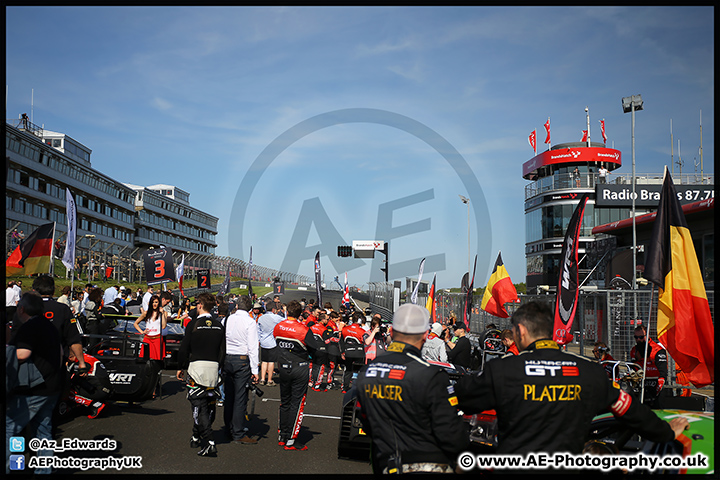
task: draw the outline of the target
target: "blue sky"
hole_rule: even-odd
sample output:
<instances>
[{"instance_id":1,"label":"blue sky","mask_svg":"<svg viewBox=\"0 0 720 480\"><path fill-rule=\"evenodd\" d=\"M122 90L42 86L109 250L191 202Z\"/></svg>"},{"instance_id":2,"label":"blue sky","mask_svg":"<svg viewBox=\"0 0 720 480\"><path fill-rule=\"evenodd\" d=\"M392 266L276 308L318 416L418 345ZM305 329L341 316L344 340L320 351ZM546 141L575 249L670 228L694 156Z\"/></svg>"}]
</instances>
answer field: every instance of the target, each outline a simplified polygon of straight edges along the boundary
<instances>
[{"instance_id":1,"label":"blue sky","mask_svg":"<svg viewBox=\"0 0 720 480\"><path fill-rule=\"evenodd\" d=\"M539 152L545 149L543 124L550 116L552 144L579 141L589 107L592 141L600 141L599 120L605 119L609 146L622 150L624 165L617 173L631 173L630 114L622 114L621 97L642 94L645 110L636 114L636 173L659 173L670 160L670 119L676 145L679 138L686 172L693 172L700 140L700 110L702 114L704 170L714 174L714 9L710 7L580 7L256 8L234 7L6 7L7 118L29 111L33 92L33 122L69 135L92 149L92 167L118 180L136 185L173 184L189 192L191 205L219 217L218 253L248 260L251 245L254 263L273 268L296 264L299 272L312 278L314 252L320 250L326 282L348 270L349 283L361 286L379 274L379 262L337 259L337 241L374 240L378 233L391 236L390 277L416 276L420 258L427 258L424 280L437 273L439 288L457 287L468 268L468 210L457 195L470 196L470 256L478 254L476 285L485 285L499 250L513 282L525 281L524 186L520 167L534 155L526 137L537 128ZM459 169L446 157L451 152L470 170ZM481 189L468 192L473 177Z\"/></svg>"}]
</instances>

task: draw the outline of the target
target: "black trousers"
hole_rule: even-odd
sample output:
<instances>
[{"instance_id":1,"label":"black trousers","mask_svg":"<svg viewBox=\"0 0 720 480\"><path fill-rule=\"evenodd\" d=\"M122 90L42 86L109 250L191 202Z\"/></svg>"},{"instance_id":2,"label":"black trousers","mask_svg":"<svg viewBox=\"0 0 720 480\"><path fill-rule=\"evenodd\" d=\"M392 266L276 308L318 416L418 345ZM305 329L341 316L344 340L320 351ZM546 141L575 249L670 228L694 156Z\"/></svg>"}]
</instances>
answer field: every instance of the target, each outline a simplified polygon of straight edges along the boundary
<instances>
[{"instance_id":1,"label":"black trousers","mask_svg":"<svg viewBox=\"0 0 720 480\"><path fill-rule=\"evenodd\" d=\"M347 392L351 388L352 378L354 373L359 372L364 365L364 357L360 358L346 358L341 362L345 367L342 379L342 391Z\"/></svg>"},{"instance_id":2,"label":"black trousers","mask_svg":"<svg viewBox=\"0 0 720 480\"><path fill-rule=\"evenodd\" d=\"M193 420L193 436L199 439L202 446L207 446L212 438L212 425L214 421L216 412L216 401L219 395L218 389L213 388L197 387L193 387L188 390L187 397L191 405Z\"/></svg>"},{"instance_id":3,"label":"black trousers","mask_svg":"<svg viewBox=\"0 0 720 480\"><path fill-rule=\"evenodd\" d=\"M279 436L281 440L295 439L297 436L301 427L308 386L309 368L309 362L286 362L281 360L279 364L280 400L279 415Z\"/></svg>"},{"instance_id":4,"label":"black trousers","mask_svg":"<svg viewBox=\"0 0 720 480\"><path fill-rule=\"evenodd\" d=\"M248 399L248 386L251 376L250 364L248 359L240 359L238 355L226 355L222 373L223 377L225 393L225 400L223 413L225 426L230 433L233 439L240 439L245 435L244 431L246 410Z\"/></svg>"}]
</instances>

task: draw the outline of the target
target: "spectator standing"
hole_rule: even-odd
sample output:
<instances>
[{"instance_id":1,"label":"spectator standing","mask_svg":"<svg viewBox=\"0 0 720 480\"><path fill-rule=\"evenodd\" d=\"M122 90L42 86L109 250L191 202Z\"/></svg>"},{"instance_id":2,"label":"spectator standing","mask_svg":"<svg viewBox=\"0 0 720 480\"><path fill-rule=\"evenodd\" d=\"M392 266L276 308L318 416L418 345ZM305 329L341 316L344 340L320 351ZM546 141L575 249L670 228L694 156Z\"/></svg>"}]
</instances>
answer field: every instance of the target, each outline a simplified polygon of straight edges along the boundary
<instances>
[{"instance_id":1,"label":"spectator standing","mask_svg":"<svg viewBox=\"0 0 720 480\"><path fill-rule=\"evenodd\" d=\"M15 347L16 360L21 363L31 361L43 377L42 383L33 387L18 388L8 393L6 411L6 474L9 473L9 438L20 434L27 425L35 431L35 438L43 440L52 440L52 414L62 388L63 381L62 368L62 346L59 332L44 315L44 300L36 293L32 292L23 296L18 305L17 314L20 324L10 344ZM52 456L52 450L40 450L37 456ZM51 473L51 468L35 469L36 474ZM83 361L82 368L87 368Z\"/></svg>"},{"instance_id":2,"label":"spectator standing","mask_svg":"<svg viewBox=\"0 0 720 480\"><path fill-rule=\"evenodd\" d=\"M151 298L154 294L154 287L151 285L149 285L146 291L142 297L141 310L141 312L145 312L148 311L149 307L149 303Z\"/></svg>"},{"instance_id":3,"label":"spectator standing","mask_svg":"<svg viewBox=\"0 0 720 480\"><path fill-rule=\"evenodd\" d=\"M370 328L370 333L364 337L365 349L365 358L367 363L373 360L378 356L384 353L387 347L387 332L383 332L382 318L379 314L375 314L372 318Z\"/></svg>"},{"instance_id":4,"label":"spectator standing","mask_svg":"<svg viewBox=\"0 0 720 480\"><path fill-rule=\"evenodd\" d=\"M259 384L262 385L275 386L273 379L274 367L278 359L278 349L276 341L273 334L274 327L285 319L276 313L278 307L276 302L267 302L266 307L266 312L258 319L257 324L258 336L260 347L260 359L261 363Z\"/></svg>"},{"instance_id":5,"label":"spectator standing","mask_svg":"<svg viewBox=\"0 0 720 480\"><path fill-rule=\"evenodd\" d=\"M448 361L447 356L446 346L444 341L441 337L443 329L440 323L435 322L432 325L431 329L423 346L421 352L423 359L429 361L442 362L444 363Z\"/></svg>"},{"instance_id":6,"label":"spectator standing","mask_svg":"<svg viewBox=\"0 0 720 480\"><path fill-rule=\"evenodd\" d=\"M15 282L11 280L8 284L6 291L6 316L7 322L14 318L16 311L17 305L20 299L20 296L15 288Z\"/></svg>"},{"instance_id":7,"label":"spectator standing","mask_svg":"<svg viewBox=\"0 0 720 480\"><path fill-rule=\"evenodd\" d=\"M100 335L105 334L102 321L103 317L101 312L103 292L101 288L93 288L88 295L88 299L85 305L86 328L88 334L95 335Z\"/></svg>"},{"instance_id":8,"label":"spectator standing","mask_svg":"<svg viewBox=\"0 0 720 480\"><path fill-rule=\"evenodd\" d=\"M471 350L472 348L469 340L466 336L465 324L460 323L456 323L454 329L454 334L457 338L456 342L448 341L446 342L450 349L448 356L448 361L453 364L462 366L469 369L471 360Z\"/></svg>"},{"instance_id":9,"label":"spectator standing","mask_svg":"<svg viewBox=\"0 0 720 480\"><path fill-rule=\"evenodd\" d=\"M60 297L56 300L60 303L67 305L72 309L72 307L69 296L70 296L71 290L70 286L64 286L61 291L61 293Z\"/></svg>"},{"instance_id":10,"label":"spectator standing","mask_svg":"<svg viewBox=\"0 0 720 480\"><path fill-rule=\"evenodd\" d=\"M246 432L245 426L246 410L250 385L258 382L258 341L257 324L248 311L251 306L250 299L246 294L240 298L238 310L227 318L225 324L226 346L226 355L222 370L222 374L225 387L224 420L226 430L233 442L245 445L253 445L258 443L257 439L251 438Z\"/></svg>"},{"instance_id":11,"label":"spectator standing","mask_svg":"<svg viewBox=\"0 0 720 480\"><path fill-rule=\"evenodd\" d=\"M210 314L215 304L214 296L209 293L201 293L197 298L198 316L187 327L178 354L178 361L181 369L176 372L177 380L185 380L187 389L187 397L191 405L193 421L192 437L190 443L192 448L201 448L197 453L200 456L215 456L218 450L212 437L212 424L215 418L216 402L219 395L217 388L219 381L219 370L224 361L226 344L224 326Z\"/></svg>"},{"instance_id":12,"label":"spectator standing","mask_svg":"<svg viewBox=\"0 0 720 480\"><path fill-rule=\"evenodd\" d=\"M119 294L119 286L112 286L107 288L104 293L103 298L103 304L108 305L112 304Z\"/></svg>"}]
</instances>

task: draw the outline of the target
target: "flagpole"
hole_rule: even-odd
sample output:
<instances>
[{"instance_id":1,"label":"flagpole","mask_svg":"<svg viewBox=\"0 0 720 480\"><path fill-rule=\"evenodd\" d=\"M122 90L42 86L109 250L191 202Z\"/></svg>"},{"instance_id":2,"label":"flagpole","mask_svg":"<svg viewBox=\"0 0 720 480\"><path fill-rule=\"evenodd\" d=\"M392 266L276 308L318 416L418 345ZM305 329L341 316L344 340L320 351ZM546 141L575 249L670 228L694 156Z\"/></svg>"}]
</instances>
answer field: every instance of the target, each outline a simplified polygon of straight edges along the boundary
<instances>
[{"instance_id":1,"label":"flagpole","mask_svg":"<svg viewBox=\"0 0 720 480\"><path fill-rule=\"evenodd\" d=\"M649 306L648 319L646 330L645 345L642 380L641 387L641 403L643 403L644 397L645 382L647 361L647 352L649 343L650 325L652 313L652 304L654 289L654 285L651 281L651 290Z\"/></svg>"},{"instance_id":2,"label":"flagpole","mask_svg":"<svg viewBox=\"0 0 720 480\"><path fill-rule=\"evenodd\" d=\"M585 110L586 114L587 130L587 147L591 147L590 128L589 108L586 106Z\"/></svg>"},{"instance_id":3,"label":"flagpole","mask_svg":"<svg viewBox=\"0 0 720 480\"><path fill-rule=\"evenodd\" d=\"M49 272L50 276L52 276L54 272L54 246L55 236L56 222L53 222L53 233L51 243L51 250L50 259Z\"/></svg>"}]
</instances>

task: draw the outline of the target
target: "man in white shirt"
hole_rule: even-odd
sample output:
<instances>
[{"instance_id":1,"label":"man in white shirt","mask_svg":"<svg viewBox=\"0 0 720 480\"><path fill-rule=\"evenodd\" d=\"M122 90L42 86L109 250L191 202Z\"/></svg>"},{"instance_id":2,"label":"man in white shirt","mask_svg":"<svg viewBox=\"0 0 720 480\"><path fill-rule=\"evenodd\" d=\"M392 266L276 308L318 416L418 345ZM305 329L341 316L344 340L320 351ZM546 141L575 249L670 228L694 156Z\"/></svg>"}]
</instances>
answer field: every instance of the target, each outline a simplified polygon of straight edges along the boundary
<instances>
[{"instance_id":1,"label":"man in white shirt","mask_svg":"<svg viewBox=\"0 0 720 480\"><path fill-rule=\"evenodd\" d=\"M603 166L601 166L598 171L599 177L599 183L605 184L608 176L611 173Z\"/></svg>"},{"instance_id":2,"label":"man in white shirt","mask_svg":"<svg viewBox=\"0 0 720 480\"><path fill-rule=\"evenodd\" d=\"M120 286L115 286L113 287L108 287L105 291L103 297L103 302L105 306L107 306L113 303L116 297L117 298L118 297L119 287Z\"/></svg>"},{"instance_id":3,"label":"man in white shirt","mask_svg":"<svg viewBox=\"0 0 720 480\"><path fill-rule=\"evenodd\" d=\"M256 323L249 313L253 305L249 296L243 294L238 303L238 310L225 320L226 346L226 356L222 371L223 380L225 385L224 420L226 430L233 442L245 445L253 445L259 442L248 436L245 429L245 413L248 400L249 384L258 382L258 355L259 343Z\"/></svg>"},{"instance_id":4,"label":"man in white shirt","mask_svg":"<svg viewBox=\"0 0 720 480\"><path fill-rule=\"evenodd\" d=\"M80 308L80 313L84 315L85 307L89 297L89 292L93 289L93 285L89 283L84 287L83 292L83 297L81 301Z\"/></svg>"},{"instance_id":5,"label":"man in white shirt","mask_svg":"<svg viewBox=\"0 0 720 480\"><path fill-rule=\"evenodd\" d=\"M16 311L17 305L20 299L20 296L15 288L15 282L12 281L8 283L6 291L6 318L9 321L14 318Z\"/></svg>"},{"instance_id":6,"label":"man in white shirt","mask_svg":"<svg viewBox=\"0 0 720 480\"><path fill-rule=\"evenodd\" d=\"M149 310L149 302L154 293L154 288L150 285L147 289L142 299L141 310L143 313Z\"/></svg>"}]
</instances>

